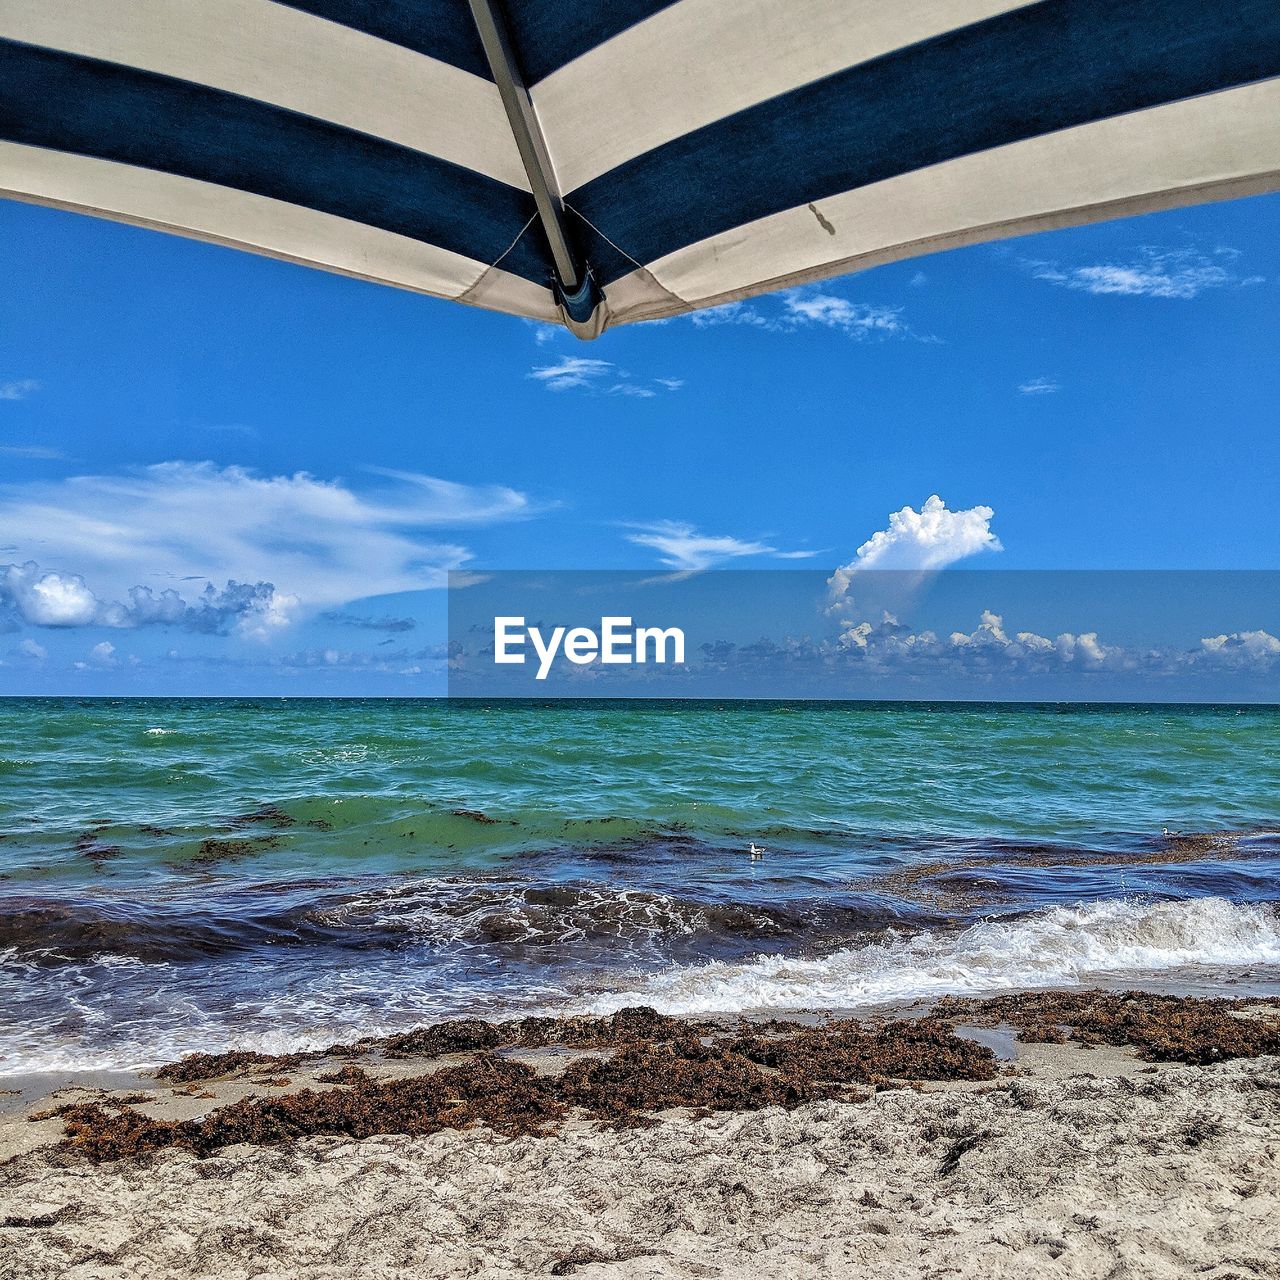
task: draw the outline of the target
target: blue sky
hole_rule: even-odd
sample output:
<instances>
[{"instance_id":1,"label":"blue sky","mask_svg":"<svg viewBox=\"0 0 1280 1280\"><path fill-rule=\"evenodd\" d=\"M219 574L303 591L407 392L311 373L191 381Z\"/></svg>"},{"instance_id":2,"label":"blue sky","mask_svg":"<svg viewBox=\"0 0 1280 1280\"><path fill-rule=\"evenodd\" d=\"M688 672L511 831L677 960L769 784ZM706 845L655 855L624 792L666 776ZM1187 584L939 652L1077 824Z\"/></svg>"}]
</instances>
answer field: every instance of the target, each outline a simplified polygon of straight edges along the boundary
<instances>
[{"instance_id":1,"label":"blue sky","mask_svg":"<svg viewBox=\"0 0 1280 1280\"><path fill-rule=\"evenodd\" d=\"M897 538L901 554L996 568L1280 568L1277 518L1280 290L1279 197L1270 196L1058 232L914 260L696 318L618 330L589 345L547 328L198 243L55 211L0 201L0 567L0 691L91 693L437 693L447 568L823 568L849 563L898 512L940 495L945 516L932 533Z\"/></svg>"}]
</instances>

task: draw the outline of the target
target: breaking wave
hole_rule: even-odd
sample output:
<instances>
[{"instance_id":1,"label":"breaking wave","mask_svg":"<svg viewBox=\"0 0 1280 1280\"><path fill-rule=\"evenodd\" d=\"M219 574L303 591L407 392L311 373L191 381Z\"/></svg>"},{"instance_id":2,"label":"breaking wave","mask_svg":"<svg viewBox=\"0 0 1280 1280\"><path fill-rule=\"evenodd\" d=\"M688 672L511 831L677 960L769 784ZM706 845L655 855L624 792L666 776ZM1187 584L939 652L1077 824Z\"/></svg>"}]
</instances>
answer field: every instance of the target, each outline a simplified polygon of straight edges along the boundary
<instances>
[{"instance_id":1,"label":"breaking wave","mask_svg":"<svg viewBox=\"0 0 1280 1280\"><path fill-rule=\"evenodd\" d=\"M1013 920L982 922L950 935L930 931L844 949L817 960L767 956L741 963L713 962L669 968L628 988L601 995L589 1001L590 1011L604 1013L643 1003L670 1015L761 1010L844 1009L946 994L975 994L1014 989L1074 986L1131 975L1135 977L1188 968L1280 964L1280 920L1271 906L1235 904L1219 897L1185 901L1152 903L1116 900L1053 909Z\"/></svg>"}]
</instances>

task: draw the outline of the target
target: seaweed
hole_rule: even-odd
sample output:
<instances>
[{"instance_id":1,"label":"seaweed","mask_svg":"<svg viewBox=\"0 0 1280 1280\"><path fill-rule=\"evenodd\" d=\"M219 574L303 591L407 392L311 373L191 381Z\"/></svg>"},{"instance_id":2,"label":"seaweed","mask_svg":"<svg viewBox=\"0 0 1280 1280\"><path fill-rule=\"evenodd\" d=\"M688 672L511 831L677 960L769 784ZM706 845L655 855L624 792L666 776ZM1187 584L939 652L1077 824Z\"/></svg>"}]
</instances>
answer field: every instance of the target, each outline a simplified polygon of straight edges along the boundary
<instances>
[{"instance_id":1,"label":"seaweed","mask_svg":"<svg viewBox=\"0 0 1280 1280\"><path fill-rule=\"evenodd\" d=\"M288 829L296 825L298 820L278 805L267 801L254 809L235 816L229 820L228 825L233 828L240 829L257 825L267 825L278 830Z\"/></svg>"},{"instance_id":2,"label":"seaweed","mask_svg":"<svg viewBox=\"0 0 1280 1280\"><path fill-rule=\"evenodd\" d=\"M869 1028L854 1021L839 1021L815 1028L798 1028L788 1034L766 1038L756 1035L743 1036L734 1046L742 1055L794 1077L841 1083L858 1082L875 1083L892 1080L979 1081L994 1078L995 1060L990 1050L974 1041L956 1036L952 1025L935 1018L890 1022Z\"/></svg>"},{"instance_id":3,"label":"seaweed","mask_svg":"<svg viewBox=\"0 0 1280 1280\"><path fill-rule=\"evenodd\" d=\"M155 1078L183 1083L219 1078L249 1068L265 1067L274 1070L286 1070L296 1067L302 1060L302 1055L272 1055L243 1050L236 1050L217 1054L199 1053L189 1055L178 1061L163 1065L154 1072Z\"/></svg>"},{"instance_id":4,"label":"seaweed","mask_svg":"<svg viewBox=\"0 0 1280 1280\"><path fill-rule=\"evenodd\" d=\"M545 1136L574 1109L611 1128L651 1125L657 1113L683 1107L699 1114L798 1106L821 1099L863 1100L867 1094L849 1086L929 1079L989 1079L996 1073L992 1051L936 1022L889 1024L869 1029L849 1020L822 1028L788 1027L774 1036L741 1036L708 1023L683 1022L640 1007L606 1017L542 1018L492 1024L477 1020L459 1020L378 1041L389 1056L471 1053L465 1061L421 1075L381 1079L351 1062L315 1080L329 1089L304 1088L286 1096L248 1098L213 1110L199 1120L154 1120L122 1106L80 1102L58 1110L67 1130L63 1145L96 1161L139 1156L168 1146L205 1155L234 1142L275 1144L312 1136L337 1135L359 1138L379 1133L425 1134L482 1124L504 1135ZM249 1052L194 1056L160 1070L165 1079L187 1080L263 1066L284 1067L286 1060ZM545 1074L493 1051L498 1047L539 1047L553 1043L609 1050L575 1058L558 1074Z\"/></svg>"},{"instance_id":5,"label":"seaweed","mask_svg":"<svg viewBox=\"0 0 1280 1280\"><path fill-rule=\"evenodd\" d=\"M985 1025L1008 1024L1027 1042L1064 1043L1069 1039L1090 1047L1102 1045L1133 1048L1144 1061L1200 1065L1280 1053L1280 1020L1238 1016L1252 1002L1235 999L1186 997L1137 991L1114 992L1088 990L1067 992L1030 992L973 1000L949 998L939 1003L934 1013Z\"/></svg>"},{"instance_id":6,"label":"seaweed","mask_svg":"<svg viewBox=\"0 0 1280 1280\"><path fill-rule=\"evenodd\" d=\"M190 865L201 866L248 857L262 850L279 847L279 837L271 835L248 838L207 838L201 841L197 853L190 860Z\"/></svg>"},{"instance_id":7,"label":"seaweed","mask_svg":"<svg viewBox=\"0 0 1280 1280\"><path fill-rule=\"evenodd\" d=\"M90 830L82 833L73 840L71 849L94 864L95 870L100 868L102 863L121 857L123 852L120 846L103 842L98 838L99 832Z\"/></svg>"},{"instance_id":8,"label":"seaweed","mask_svg":"<svg viewBox=\"0 0 1280 1280\"><path fill-rule=\"evenodd\" d=\"M481 825L501 825L503 820L491 816L481 811L465 808L456 808L449 811L452 816L467 819Z\"/></svg>"},{"instance_id":9,"label":"seaweed","mask_svg":"<svg viewBox=\"0 0 1280 1280\"><path fill-rule=\"evenodd\" d=\"M682 1107L696 1115L799 1106L818 1100L860 1101L872 1090L938 1081L982 1082L995 1078L1001 1066L989 1047L957 1034L956 1024L1013 1026L1023 1040L1131 1047L1146 1061L1201 1065L1280 1052L1280 1020L1273 1016L1241 1016L1251 1002L1122 992L1024 992L984 999L943 998L924 1018L868 1022L838 1019L815 1027L777 1020L736 1026L669 1018L649 1008L630 1008L608 1016L532 1017L505 1022L461 1019L319 1052L278 1057L245 1051L195 1055L157 1071L159 1078L183 1082L250 1071L275 1083L305 1060L380 1056L384 1059L468 1057L420 1075L382 1079L350 1060L314 1080L317 1085L283 1096L246 1098L188 1121L153 1120L121 1102L73 1104L55 1111L66 1123L65 1147L96 1161L138 1156L169 1146L204 1155L236 1142L278 1144L312 1136L422 1135L481 1124L505 1136L546 1136L574 1111L610 1128L655 1124L658 1113ZM549 1045L589 1051L572 1058L558 1074L542 1074L505 1054ZM984 1137L962 1135L943 1158L944 1174Z\"/></svg>"},{"instance_id":10,"label":"seaweed","mask_svg":"<svg viewBox=\"0 0 1280 1280\"><path fill-rule=\"evenodd\" d=\"M237 1143L276 1145L312 1136L340 1136L359 1139L390 1132L421 1136L482 1123L502 1135L542 1134L563 1116L564 1108L555 1100L550 1083L526 1066L484 1054L457 1066L444 1068L427 1075L381 1081L366 1073L352 1070L344 1087L325 1090L304 1089L285 1096L246 1099L213 1110L199 1120L161 1121L130 1110L112 1112L96 1102L73 1104L58 1110L67 1131L63 1145L97 1162L142 1156L163 1148L185 1149L201 1156Z\"/></svg>"}]
</instances>

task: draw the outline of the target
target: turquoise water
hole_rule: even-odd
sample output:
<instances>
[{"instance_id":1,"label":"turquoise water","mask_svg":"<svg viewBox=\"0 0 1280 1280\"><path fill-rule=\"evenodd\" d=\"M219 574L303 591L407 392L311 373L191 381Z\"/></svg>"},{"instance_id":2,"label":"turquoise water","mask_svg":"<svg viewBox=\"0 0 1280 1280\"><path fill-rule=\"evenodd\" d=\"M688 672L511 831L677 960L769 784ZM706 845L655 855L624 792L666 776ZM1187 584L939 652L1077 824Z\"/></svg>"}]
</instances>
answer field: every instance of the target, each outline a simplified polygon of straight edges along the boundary
<instances>
[{"instance_id":1,"label":"turquoise water","mask_svg":"<svg viewBox=\"0 0 1280 1280\"><path fill-rule=\"evenodd\" d=\"M641 998L675 1009L838 1006L946 989L1085 980L1089 974L1280 963L1272 901L1280 859L1280 709L1252 707L1087 707L932 704L467 704L415 701L17 699L0 703L0 1046L8 1068L149 1062L189 1048L322 1042L475 1009L496 1013L537 1006L602 1007Z\"/></svg>"}]
</instances>

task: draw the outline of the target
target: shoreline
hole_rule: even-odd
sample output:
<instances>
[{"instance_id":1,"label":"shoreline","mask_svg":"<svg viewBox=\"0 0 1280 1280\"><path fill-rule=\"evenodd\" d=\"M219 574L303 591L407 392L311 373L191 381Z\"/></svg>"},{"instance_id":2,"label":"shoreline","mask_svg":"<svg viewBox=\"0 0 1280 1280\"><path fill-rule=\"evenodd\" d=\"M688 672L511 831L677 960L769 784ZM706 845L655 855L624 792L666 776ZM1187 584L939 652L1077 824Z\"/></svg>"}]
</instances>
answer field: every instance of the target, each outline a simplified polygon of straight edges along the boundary
<instances>
[{"instance_id":1,"label":"shoreline","mask_svg":"<svg viewBox=\"0 0 1280 1280\"><path fill-rule=\"evenodd\" d=\"M465 1065L497 1059L551 1082L585 1070L625 1098L581 1092L585 1104L556 1118L499 1108L485 1124L459 1117L427 1131L393 1132L323 1132L260 1143L215 1143L203 1152L167 1144L128 1158L101 1158L59 1143L75 1115L29 1120L40 1104L0 1119L0 1261L37 1280L72 1274L114 1280L209 1276L391 1277L574 1275L603 1277L784 1276L1093 1276L1274 1275L1280 1232L1280 1011L1275 1004L1074 991L946 1001L896 1017L688 1023L638 1011L619 1019L527 1021L507 1045L492 1043L495 1025L470 1019L300 1059L278 1059L185 1061L137 1089L65 1090L47 1103L96 1106L104 1117L203 1118L227 1109L266 1120L323 1091L392 1099L438 1072L452 1072L450 1090L466 1084ZM648 1086L643 1075L599 1075L629 1054L699 1055L693 1042L725 1048L715 1077L728 1105L636 1107ZM753 1099L722 1071L731 1054L766 1058L765 1073L802 1082L844 1072L841 1096ZM945 1023L968 1048L933 1033Z\"/></svg>"}]
</instances>

